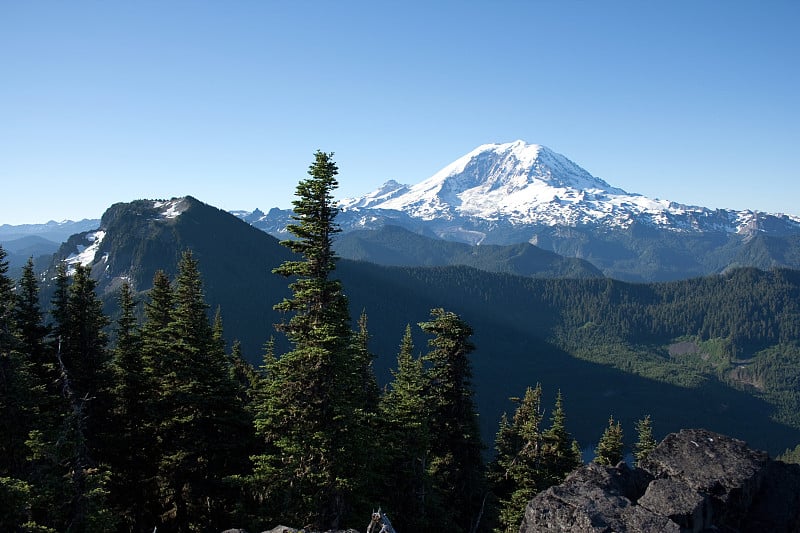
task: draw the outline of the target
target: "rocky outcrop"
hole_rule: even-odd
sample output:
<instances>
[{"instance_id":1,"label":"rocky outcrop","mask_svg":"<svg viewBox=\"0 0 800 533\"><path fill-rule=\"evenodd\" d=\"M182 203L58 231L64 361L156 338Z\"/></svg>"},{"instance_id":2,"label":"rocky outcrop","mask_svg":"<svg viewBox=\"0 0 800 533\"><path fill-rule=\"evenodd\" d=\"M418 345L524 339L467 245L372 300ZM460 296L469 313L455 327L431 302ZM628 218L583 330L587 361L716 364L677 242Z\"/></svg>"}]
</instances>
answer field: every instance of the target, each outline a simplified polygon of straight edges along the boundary
<instances>
[{"instance_id":1,"label":"rocky outcrop","mask_svg":"<svg viewBox=\"0 0 800 533\"><path fill-rule=\"evenodd\" d=\"M380 509L372 513L370 522L367 528L367 533L396 533L387 515ZM280 525L262 533L359 533L359 531L353 529L341 530L328 530L324 532L314 531L303 529L298 529ZM248 533L243 529L228 529L221 533Z\"/></svg>"},{"instance_id":2,"label":"rocky outcrop","mask_svg":"<svg viewBox=\"0 0 800 533\"><path fill-rule=\"evenodd\" d=\"M298 529L286 526L277 526L260 533L360 533L354 529L331 529L327 531L309 531L305 529ZM248 533L243 529L227 529L221 533Z\"/></svg>"},{"instance_id":3,"label":"rocky outcrop","mask_svg":"<svg viewBox=\"0 0 800 533\"><path fill-rule=\"evenodd\" d=\"M743 441L704 430L684 430L667 436L638 468L632 469L622 462L614 468L589 464L572 473L564 482L537 495L527 506L520 533L547 532L686 532L719 531L742 532L800 532L800 466L770 460L766 453L749 449Z\"/></svg>"}]
</instances>

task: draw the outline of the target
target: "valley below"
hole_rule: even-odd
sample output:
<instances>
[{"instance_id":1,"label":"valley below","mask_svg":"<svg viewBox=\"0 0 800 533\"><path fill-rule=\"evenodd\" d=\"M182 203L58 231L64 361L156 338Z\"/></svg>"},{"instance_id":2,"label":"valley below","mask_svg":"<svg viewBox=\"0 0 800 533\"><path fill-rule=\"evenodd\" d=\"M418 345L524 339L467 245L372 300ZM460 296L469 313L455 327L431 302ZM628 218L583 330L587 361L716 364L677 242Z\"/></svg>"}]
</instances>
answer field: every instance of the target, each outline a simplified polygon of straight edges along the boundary
<instances>
[{"instance_id":1,"label":"valley below","mask_svg":"<svg viewBox=\"0 0 800 533\"><path fill-rule=\"evenodd\" d=\"M484 441L491 442L501 413L514 409L510 399L539 382L550 401L561 390L573 432L583 447L592 447L610 414L632 431L634 422L649 413L659 436L686 427L703 427L740 438L775 455L800 442L800 396L795 385L800 373L800 308L800 273L787 269L733 269L724 274L657 283L633 283L606 278L579 262L568 262L552 254L522 250L529 258L515 264L508 248L485 249L473 262L494 272L460 264L459 257L469 256L469 248L387 228L382 234L393 237L380 241L381 232L369 237L383 247L397 247L397 242L439 263L425 266L393 266L341 258L336 271L349 298L352 317L367 313L375 370L380 382L388 382L405 325L411 325L417 351L425 351L427 339L416 326L433 308L443 307L460 315L475 329L475 389ZM275 238L233 216L192 198L182 199L180 214L168 219L149 200L116 205L108 210L101 223L106 234L90 262L109 315L116 316L115 298L120 279L127 279L143 298L159 268L173 276L181 250L191 249L199 261L210 306L221 310L228 342L239 340L246 358L258 366L265 342L274 336L279 351L286 348L284 339L272 329L282 318L271 308L289 293L284 280L270 272L291 255ZM92 244L76 234L55 257L63 259ZM400 255L414 262L411 252ZM342 242L355 242L345 233ZM439 256L431 252L440 242Z\"/></svg>"}]
</instances>

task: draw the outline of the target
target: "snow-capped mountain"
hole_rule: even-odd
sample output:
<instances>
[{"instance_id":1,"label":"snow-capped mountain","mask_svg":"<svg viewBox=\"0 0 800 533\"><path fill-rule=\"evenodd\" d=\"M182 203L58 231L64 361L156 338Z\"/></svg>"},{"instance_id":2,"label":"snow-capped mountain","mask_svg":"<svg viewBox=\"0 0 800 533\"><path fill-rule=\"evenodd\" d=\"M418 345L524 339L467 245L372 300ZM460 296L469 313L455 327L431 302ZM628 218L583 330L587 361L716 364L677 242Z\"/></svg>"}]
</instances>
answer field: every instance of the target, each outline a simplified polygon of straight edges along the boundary
<instances>
[{"instance_id":1,"label":"snow-capped mountain","mask_svg":"<svg viewBox=\"0 0 800 533\"><path fill-rule=\"evenodd\" d=\"M415 217L429 220L435 218L465 216L494 220L503 217L518 223L529 223L542 220L541 206L557 201L573 204L613 196L630 196L624 191L612 187L602 180L593 176L566 158L542 146L517 141L513 143L482 145L418 184L410 186L391 181L362 198L343 200L340 204L343 209L364 208L401 210Z\"/></svg>"},{"instance_id":2,"label":"snow-capped mountain","mask_svg":"<svg viewBox=\"0 0 800 533\"><path fill-rule=\"evenodd\" d=\"M720 272L733 266L780 267L800 268L800 217L747 210L708 209L626 192L594 176L567 158L543 146L517 141L511 143L482 145L417 184L405 185L391 180L366 196L341 200L338 222L343 231L368 230L393 225L427 236L473 244L503 244L530 243L567 257L587 259L608 276L639 281L674 279ZM250 224L281 238L288 237L285 231L292 211L273 209L266 214L260 211L235 213Z\"/></svg>"},{"instance_id":3,"label":"snow-capped mountain","mask_svg":"<svg viewBox=\"0 0 800 533\"><path fill-rule=\"evenodd\" d=\"M720 231L740 232L750 229L758 217L757 212L716 210L650 198L614 187L594 176L564 156L542 146L518 140L511 143L482 145L418 184L410 186L391 181L364 197L343 200L340 205L346 212L368 209L396 210L423 221L468 219L514 226L563 226L570 227L594 225L624 229L637 222L675 231ZM797 227L800 231L800 218L777 215Z\"/></svg>"}]
</instances>

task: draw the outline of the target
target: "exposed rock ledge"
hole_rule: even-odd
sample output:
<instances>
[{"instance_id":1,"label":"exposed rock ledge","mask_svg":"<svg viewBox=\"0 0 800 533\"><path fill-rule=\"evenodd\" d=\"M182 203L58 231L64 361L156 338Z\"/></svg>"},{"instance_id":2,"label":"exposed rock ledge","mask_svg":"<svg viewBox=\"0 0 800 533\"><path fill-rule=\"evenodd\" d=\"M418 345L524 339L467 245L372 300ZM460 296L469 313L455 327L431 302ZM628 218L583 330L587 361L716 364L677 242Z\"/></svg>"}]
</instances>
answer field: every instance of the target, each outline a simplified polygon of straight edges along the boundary
<instances>
[{"instance_id":1,"label":"exposed rock ledge","mask_svg":"<svg viewBox=\"0 0 800 533\"><path fill-rule=\"evenodd\" d=\"M594 533L617 532L700 532L704 531L755 532L800 532L800 466L770 460L766 453L749 449L743 441L704 430L682 430L666 437L639 468L632 469L623 463L613 468L589 464L572 473L564 482L537 495L527 506L519 533L550 532Z\"/></svg>"},{"instance_id":2,"label":"exposed rock ledge","mask_svg":"<svg viewBox=\"0 0 800 533\"><path fill-rule=\"evenodd\" d=\"M353 529L343 530L330 530L323 532L312 532L304 529L300 529L284 526L278 526L262 532L263 533L359 533L358 531ZM247 533L247 531L242 529L227 529L221 533Z\"/></svg>"}]
</instances>

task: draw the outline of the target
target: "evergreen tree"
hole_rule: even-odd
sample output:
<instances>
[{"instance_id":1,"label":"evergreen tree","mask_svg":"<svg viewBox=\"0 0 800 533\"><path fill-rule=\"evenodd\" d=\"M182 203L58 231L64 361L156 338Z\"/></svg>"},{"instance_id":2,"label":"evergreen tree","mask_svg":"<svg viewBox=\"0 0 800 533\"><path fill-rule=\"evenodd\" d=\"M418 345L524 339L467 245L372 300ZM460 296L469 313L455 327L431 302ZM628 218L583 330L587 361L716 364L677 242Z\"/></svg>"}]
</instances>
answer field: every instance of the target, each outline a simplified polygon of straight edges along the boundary
<instances>
[{"instance_id":1,"label":"evergreen tree","mask_svg":"<svg viewBox=\"0 0 800 533\"><path fill-rule=\"evenodd\" d=\"M39 288L33 269L33 262L29 259L23 269L21 278L17 287L14 314L18 352L11 352L16 374L11 381L2 379L7 391L18 389L10 394L21 409L16 416L9 414L0 414L0 420L14 426L0 430L0 434L23 443L24 447L17 447L17 454L0 451L0 456L17 463L15 475L21 475L25 480L12 481L7 487L13 492L0 500L16 508L14 516L23 516L31 529L35 529L38 518L51 519L56 518L49 511L55 505L61 505L61 493L55 492L50 494L53 498L47 498L46 480L52 481L51 486L63 488L60 469L54 477L55 465L30 458L31 445L40 440L53 443L57 441L62 428L61 419L65 405L60 395L53 353L46 344L48 329L44 326L39 304ZM13 530L9 523L0 519L0 530Z\"/></svg>"},{"instance_id":2,"label":"evergreen tree","mask_svg":"<svg viewBox=\"0 0 800 533\"><path fill-rule=\"evenodd\" d=\"M397 358L397 369L392 371L393 379L381 403L381 412L385 427L380 438L387 451L385 482L379 493L385 498L384 509L389 512L398 530L424 531L429 520L428 497L431 487L428 469L430 438L430 429L428 425L428 411L424 396L425 380L422 360L413 356L414 349L410 325L406 327Z\"/></svg>"},{"instance_id":3,"label":"evergreen tree","mask_svg":"<svg viewBox=\"0 0 800 533\"><path fill-rule=\"evenodd\" d=\"M8 276L8 263L5 250L0 245L0 477L23 478L25 473L27 450L25 444L28 432L32 427L33 416L30 389L34 382L30 373L30 365L26 356L20 352L21 345L15 316L16 310L16 298L14 294L14 283Z\"/></svg>"},{"instance_id":4,"label":"evergreen tree","mask_svg":"<svg viewBox=\"0 0 800 533\"><path fill-rule=\"evenodd\" d=\"M62 340L66 338L69 330L69 312L68 308L70 279L67 273L66 264L59 261L56 265L56 271L54 287L54 292L51 300L49 309L52 320L52 325L51 332L52 336L51 341L54 353L60 353ZM58 365L56 365L56 371L58 372Z\"/></svg>"},{"instance_id":5,"label":"evergreen tree","mask_svg":"<svg viewBox=\"0 0 800 533\"><path fill-rule=\"evenodd\" d=\"M63 523L64 494L68 492L64 479L66 472L63 463L69 459L62 454L61 461L53 461L51 456L38 456L34 451L46 449L52 453L63 439L63 419L66 405L61 395L53 352L46 343L48 329L44 326L39 304L39 289L30 258L24 267L17 289L12 328L16 333L16 351L12 351L10 359L4 359L3 368L7 370L10 362L15 374L10 379L2 378L5 393L0 393L6 399L0 419L5 424L10 424L0 434L8 438L7 443L17 442L16 453L3 450L0 456L17 467L4 471L25 478L19 481L9 477L7 487L11 492L0 499L16 508L14 516L25 516L26 526L32 530L49 525L53 526ZM0 520L0 530L14 530L7 522ZM4 287L0 300L7 302L7 293ZM16 416L6 410L15 404ZM7 287L6 283L0 282L0 286Z\"/></svg>"},{"instance_id":6,"label":"evergreen tree","mask_svg":"<svg viewBox=\"0 0 800 533\"><path fill-rule=\"evenodd\" d=\"M551 418L551 425L543 434L542 462L543 468L540 491L562 482L568 474L582 464L582 459L579 446L566 429L566 416L564 411L562 395L560 389L557 395L555 408Z\"/></svg>"},{"instance_id":7,"label":"evergreen tree","mask_svg":"<svg viewBox=\"0 0 800 533\"><path fill-rule=\"evenodd\" d=\"M88 422L92 420L89 407L93 399L88 392L81 396L77 395L68 369L59 354L60 383L67 408L63 421L63 426L56 443L44 443L41 448L31 445L35 456L45 454L54 465L56 470L61 466L64 471L61 498L66 498L65 513L62 524L56 530L98 533L116 529L117 518L108 507L110 473L106 465L98 463L93 457L91 446L97 447L97 441L89 438Z\"/></svg>"},{"instance_id":8,"label":"evergreen tree","mask_svg":"<svg viewBox=\"0 0 800 533\"><path fill-rule=\"evenodd\" d=\"M595 455L594 462L602 465L611 466L617 465L623 458L623 452L624 448L623 439L623 432L619 421L614 423L613 416L611 416L607 427L601 437L595 450Z\"/></svg>"},{"instance_id":9,"label":"evergreen tree","mask_svg":"<svg viewBox=\"0 0 800 533\"><path fill-rule=\"evenodd\" d=\"M52 434L59 425L59 419L65 407L59 386L60 374L57 369L56 357L51 344L48 344L49 329L45 325L39 302L39 287L33 267L33 261L29 259L23 269L17 291L16 320L19 333L20 349L28 361L31 375L30 393L34 399L33 405L36 415L34 426L43 432Z\"/></svg>"},{"instance_id":10,"label":"evergreen tree","mask_svg":"<svg viewBox=\"0 0 800 533\"><path fill-rule=\"evenodd\" d=\"M145 419L142 429L146 439L141 453L150 458L141 464L140 476L151 487L142 489L146 500L142 503L142 509L139 513L134 506L130 510L128 520L132 518L135 524L138 515L155 518L154 524L160 525L165 522L161 518L165 510L158 487L164 485L159 473L161 458L170 444L163 440L162 424L166 424L174 415L172 406L164 400L163 389L175 386L169 379L173 338L170 328L174 304L174 293L169 279L164 271L158 270L154 275L152 285L144 305L145 319L137 336L141 346L140 350L143 368L142 378L150 392L143 397Z\"/></svg>"},{"instance_id":11,"label":"evergreen tree","mask_svg":"<svg viewBox=\"0 0 800 533\"><path fill-rule=\"evenodd\" d=\"M99 445L98 434L106 419L109 408L109 400L107 396L107 384L110 382L108 364L110 358L107 349L107 336L104 330L109 322L102 309L102 303L95 293L96 283L90 276L91 271L88 267L76 265L68 292L66 314L60 315L57 329L60 334L60 360L69 379L71 389L76 402L84 402L82 413L86 417L85 427L88 449L94 453Z\"/></svg>"},{"instance_id":12,"label":"evergreen tree","mask_svg":"<svg viewBox=\"0 0 800 533\"><path fill-rule=\"evenodd\" d=\"M16 532L41 531L37 525L31 523L31 511L32 491L29 483L21 479L0 476L0 531Z\"/></svg>"},{"instance_id":13,"label":"evergreen tree","mask_svg":"<svg viewBox=\"0 0 800 533\"><path fill-rule=\"evenodd\" d=\"M230 357L230 376L233 382L237 385L238 395L242 403L246 405L250 412L253 408L252 403L254 394L257 389L262 378L257 369L243 357L240 341L237 340L233 342Z\"/></svg>"},{"instance_id":14,"label":"evergreen tree","mask_svg":"<svg viewBox=\"0 0 800 533\"><path fill-rule=\"evenodd\" d=\"M431 458L429 470L434 486L434 498L447 503L446 512L431 517L431 521L442 522L436 526L453 531L470 531L480 518L484 495L482 449L471 382L472 372L468 355L474 350L474 346L469 339L473 332L471 327L454 313L439 308L431 310L431 320L419 324L423 331L434 336L429 342L430 351L423 357L428 366L424 395L430 411L429 423L431 443Z\"/></svg>"},{"instance_id":15,"label":"evergreen tree","mask_svg":"<svg viewBox=\"0 0 800 533\"><path fill-rule=\"evenodd\" d=\"M358 328L353 337L352 354L353 368L361 373L360 380L353 399L356 407L371 413L376 413L380 397L380 390L373 369L375 355L369 351L369 341L370 337L367 325L368 319L365 311L361 313L358 322Z\"/></svg>"},{"instance_id":16,"label":"evergreen tree","mask_svg":"<svg viewBox=\"0 0 800 533\"><path fill-rule=\"evenodd\" d=\"M225 352L224 330L223 325L221 308L218 306L215 312L212 324L212 339L216 349L221 353Z\"/></svg>"},{"instance_id":17,"label":"evergreen tree","mask_svg":"<svg viewBox=\"0 0 800 533\"><path fill-rule=\"evenodd\" d=\"M349 353L344 359L340 374L344 395L340 409L349 417L345 430L354 444L345 457L349 462L350 467L360 474L354 485L350 505L350 513L355 516L368 514L375 506L375 492L380 483L380 466L385 463L386 455L383 443L376 436L380 434L382 427L378 416L380 392L373 369L374 354L369 350L369 341L370 337L367 326L367 315L363 311L358 320L358 329L351 334Z\"/></svg>"},{"instance_id":18,"label":"evergreen tree","mask_svg":"<svg viewBox=\"0 0 800 533\"><path fill-rule=\"evenodd\" d=\"M157 344L162 362L159 366L164 373L156 377L158 393L155 424L160 453L157 477L165 510L162 516L168 529L182 532L226 525L234 506L230 489L224 481L229 476L242 473L244 469L244 446L247 441L249 422L242 404L238 401L236 386L231 379L226 356L215 339L208 317L198 265L191 252L185 252L179 264L171 312L151 305L149 312L157 318L171 317L168 325L161 332L170 345ZM166 301L166 294L162 285L156 295ZM152 329L159 330L159 325L153 324Z\"/></svg>"},{"instance_id":19,"label":"evergreen tree","mask_svg":"<svg viewBox=\"0 0 800 533\"><path fill-rule=\"evenodd\" d=\"M154 275L152 286L148 294L149 300L145 305L145 322L142 328L142 337L146 342L144 349L149 352L150 356L157 358L159 352L164 351L168 348L170 334L168 329L171 322L174 296L169 278L164 271L158 270ZM149 363L156 366L158 370L162 370L162 365L154 360ZM157 343L151 342L158 339Z\"/></svg>"},{"instance_id":20,"label":"evergreen tree","mask_svg":"<svg viewBox=\"0 0 800 533\"><path fill-rule=\"evenodd\" d=\"M109 471L106 466L96 461L95 451L99 448L99 416L105 411L97 404L107 377L104 372L105 337L101 329L107 322L94 292L94 285L83 266L76 270L75 279L71 284L64 263L58 265L53 310L55 322L53 343L46 344L44 337L47 331L42 324L38 303L38 288L30 260L23 271L13 317L19 365L17 376L25 376L25 390L17 394L19 399L35 398L28 408L37 415L32 423L26 423L22 418L11 416L1 418L16 421L19 430L26 433L27 462L25 466L26 480L21 484L5 485L23 490L14 493L30 495L27 505L30 522L26 527L32 530L85 531L106 531L115 527L116 520L107 505ZM76 384L79 376L81 391Z\"/></svg>"},{"instance_id":21,"label":"evergreen tree","mask_svg":"<svg viewBox=\"0 0 800 533\"><path fill-rule=\"evenodd\" d=\"M275 306L276 310L292 314L291 318L278 326L293 345L293 349L269 364L260 403L257 408L256 430L265 452L254 458L255 470L251 480L259 497L281 511L280 520L313 525L317 528L336 528L352 509L355 494L365 485L367 476L364 471L372 466L362 462L370 456L361 437L369 431L369 406L360 401L367 373L364 358L354 354L348 307L340 281L331 277L336 261L331 241L339 229L334 220L338 211L331 192L337 187L338 169L331 155L317 150L307 178L298 183L292 223L286 229L297 238L281 242L298 255L299 259L285 262L273 272L293 279L289 286L293 294Z\"/></svg>"},{"instance_id":22,"label":"evergreen tree","mask_svg":"<svg viewBox=\"0 0 800 533\"><path fill-rule=\"evenodd\" d=\"M21 284L19 320L24 329L23 343L41 356L43 365L36 372L37 377L46 381L33 389L41 395L37 408L45 410L37 419L36 427L30 431L26 442L30 457L29 476L31 499L31 517L34 523L60 531L107 531L115 528L116 520L107 505L109 471L107 466L98 462L94 453L100 446L98 429L101 425L99 418L104 412L97 402L105 383L105 336L101 329L107 322L94 292L94 284L83 267L76 270L75 278L71 284L65 267L62 263L57 266L56 288L52 312L55 319L54 337L49 354L42 338L43 328L38 318L37 288L30 267L24 270ZM80 376L80 389L73 376Z\"/></svg>"},{"instance_id":23,"label":"evergreen tree","mask_svg":"<svg viewBox=\"0 0 800 533\"><path fill-rule=\"evenodd\" d=\"M119 293L120 316L116 325L117 341L112 360L113 385L111 392L113 403L113 420L106 437L109 443L108 458L112 467L111 488L111 502L128 531L143 531L155 522L148 505L148 498L157 490L153 483L153 461L155 446L152 441L150 419L147 412L148 400L154 392L152 376L148 375L142 353L142 341L135 314L135 304L130 286L124 282Z\"/></svg>"},{"instance_id":24,"label":"evergreen tree","mask_svg":"<svg viewBox=\"0 0 800 533\"><path fill-rule=\"evenodd\" d=\"M507 414L502 416L495 443L497 455L490 468L489 477L497 504L495 532L509 532L518 530L526 503L543 487L543 470L542 459L543 437L541 427L543 418L541 385L537 384L535 388L528 387L515 412L512 421L508 421Z\"/></svg>"},{"instance_id":25,"label":"evergreen tree","mask_svg":"<svg viewBox=\"0 0 800 533\"><path fill-rule=\"evenodd\" d=\"M637 467L644 460L657 445L657 443L653 435L652 426L650 415L648 415L636 422L637 440L634 446L634 454L633 452Z\"/></svg>"},{"instance_id":26,"label":"evergreen tree","mask_svg":"<svg viewBox=\"0 0 800 533\"><path fill-rule=\"evenodd\" d=\"M22 351L27 354L33 371L37 379L37 386L43 387L42 395L46 393L52 396L56 392L55 383L57 379L56 368L52 352L46 348L46 340L48 333L48 328L44 326L42 314L39 303L39 286L34 271L32 259L29 259L23 269L17 292L16 315ZM42 406L39 414L44 416L51 406Z\"/></svg>"},{"instance_id":27,"label":"evergreen tree","mask_svg":"<svg viewBox=\"0 0 800 533\"><path fill-rule=\"evenodd\" d=\"M800 443L792 449L787 448L784 452L776 457L776 461L777 460L787 463L794 464L800 464Z\"/></svg>"},{"instance_id":28,"label":"evergreen tree","mask_svg":"<svg viewBox=\"0 0 800 533\"><path fill-rule=\"evenodd\" d=\"M528 501L537 493L560 482L582 462L580 450L577 443L570 435L566 428L566 419L561 392L557 395L555 408L552 413L550 427L542 432L541 426L543 417L541 384L534 388L528 387L523 398L515 400L519 403L511 422L504 413L501 420L495 443L497 455L490 467L489 477L496 502L495 532L509 532L517 530Z\"/></svg>"},{"instance_id":29,"label":"evergreen tree","mask_svg":"<svg viewBox=\"0 0 800 533\"><path fill-rule=\"evenodd\" d=\"M337 258L332 248L333 236L340 231L334 220L339 211L333 200L333 191L338 185L336 178L338 168L332 159L332 155L317 151L315 155L315 161L309 168L309 177L298 184L296 194L298 198L293 201L294 214L291 218L298 223L288 225L287 229L297 240L285 240L280 243L300 256L302 260L286 261L273 272L286 277L296 278L289 286L294 296L285 299L274 308L283 312L294 313L289 321L279 325L278 329L284 332L295 345L305 344L322 345L333 343L342 344L349 336L349 316L340 281L331 277Z\"/></svg>"}]
</instances>

